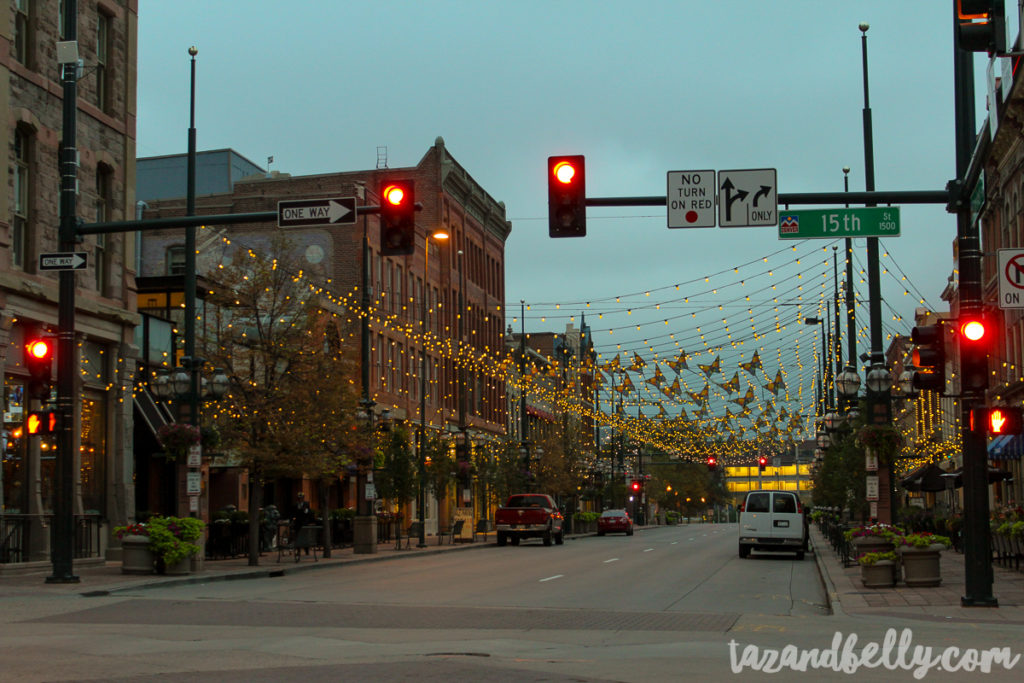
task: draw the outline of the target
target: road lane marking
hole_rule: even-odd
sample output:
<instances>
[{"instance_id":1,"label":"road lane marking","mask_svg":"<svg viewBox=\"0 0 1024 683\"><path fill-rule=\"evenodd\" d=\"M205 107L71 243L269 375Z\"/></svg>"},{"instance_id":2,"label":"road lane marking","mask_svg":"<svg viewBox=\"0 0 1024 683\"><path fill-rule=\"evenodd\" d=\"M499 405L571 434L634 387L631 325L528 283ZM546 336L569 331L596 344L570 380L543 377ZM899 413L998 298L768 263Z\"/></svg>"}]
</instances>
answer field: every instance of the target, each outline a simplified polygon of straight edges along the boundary
<instances>
[{"instance_id":1,"label":"road lane marking","mask_svg":"<svg viewBox=\"0 0 1024 683\"><path fill-rule=\"evenodd\" d=\"M678 541L675 541L671 542L672 545L674 545L678 543Z\"/></svg>"},{"instance_id":2,"label":"road lane marking","mask_svg":"<svg viewBox=\"0 0 1024 683\"><path fill-rule=\"evenodd\" d=\"M653 551L653 548L648 548L643 551L644 553Z\"/></svg>"},{"instance_id":3,"label":"road lane marking","mask_svg":"<svg viewBox=\"0 0 1024 683\"><path fill-rule=\"evenodd\" d=\"M612 558L607 560L606 560L602 563L609 563L614 562L619 560L619 558Z\"/></svg>"},{"instance_id":4,"label":"road lane marking","mask_svg":"<svg viewBox=\"0 0 1024 683\"><path fill-rule=\"evenodd\" d=\"M563 577L564 575L558 574L560 575L556 575L545 578L539 580L539 582L545 582Z\"/></svg>"}]
</instances>

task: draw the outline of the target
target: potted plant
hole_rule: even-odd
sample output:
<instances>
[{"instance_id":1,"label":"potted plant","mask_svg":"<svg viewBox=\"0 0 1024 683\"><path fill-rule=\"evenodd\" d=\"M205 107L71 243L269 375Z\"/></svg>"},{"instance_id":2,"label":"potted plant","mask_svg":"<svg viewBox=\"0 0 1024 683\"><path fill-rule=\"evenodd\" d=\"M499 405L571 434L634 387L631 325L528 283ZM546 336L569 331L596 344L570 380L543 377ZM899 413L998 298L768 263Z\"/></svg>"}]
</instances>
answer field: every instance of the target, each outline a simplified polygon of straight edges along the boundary
<instances>
[{"instance_id":1,"label":"potted plant","mask_svg":"<svg viewBox=\"0 0 1024 683\"><path fill-rule=\"evenodd\" d=\"M200 552L200 546L195 542L200 540L205 526L204 522L198 518L164 517L152 517L146 525L149 536L149 546L156 558L158 571L168 574L188 574L191 570L191 558Z\"/></svg>"},{"instance_id":2,"label":"potted plant","mask_svg":"<svg viewBox=\"0 0 1024 683\"><path fill-rule=\"evenodd\" d=\"M856 442L876 455L882 463L890 463L903 445L903 437L897 429L890 425L882 425L866 424L859 429L856 436Z\"/></svg>"},{"instance_id":3,"label":"potted plant","mask_svg":"<svg viewBox=\"0 0 1024 683\"><path fill-rule=\"evenodd\" d=\"M188 453L190 446L201 444L201 433L197 427L184 423L168 423L160 427L157 431L157 439L163 449L166 458L173 461L184 458Z\"/></svg>"},{"instance_id":4,"label":"potted plant","mask_svg":"<svg viewBox=\"0 0 1024 683\"><path fill-rule=\"evenodd\" d=\"M900 557L900 563L903 567L903 581L909 586L937 586L942 583L942 577L939 572L939 558L943 550L950 546L949 538L925 531L914 534L908 534L902 538L897 550Z\"/></svg>"},{"instance_id":5,"label":"potted plant","mask_svg":"<svg viewBox=\"0 0 1024 683\"><path fill-rule=\"evenodd\" d=\"M869 553L893 551L904 533L902 528L888 524L878 523L879 524L865 525L855 527L844 532L844 536L852 544L857 555Z\"/></svg>"},{"instance_id":6,"label":"potted plant","mask_svg":"<svg viewBox=\"0 0 1024 683\"><path fill-rule=\"evenodd\" d=\"M863 585L868 588L894 587L896 578L896 564L897 556L895 552L874 552L861 554L857 559L861 569L861 577Z\"/></svg>"},{"instance_id":7,"label":"potted plant","mask_svg":"<svg viewBox=\"0 0 1024 683\"><path fill-rule=\"evenodd\" d=\"M150 540L146 524L136 522L128 525L115 527L113 531L116 537L121 540L122 548L122 573L129 574L152 574L155 570L155 557L149 546Z\"/></svg>"}]
</instances>

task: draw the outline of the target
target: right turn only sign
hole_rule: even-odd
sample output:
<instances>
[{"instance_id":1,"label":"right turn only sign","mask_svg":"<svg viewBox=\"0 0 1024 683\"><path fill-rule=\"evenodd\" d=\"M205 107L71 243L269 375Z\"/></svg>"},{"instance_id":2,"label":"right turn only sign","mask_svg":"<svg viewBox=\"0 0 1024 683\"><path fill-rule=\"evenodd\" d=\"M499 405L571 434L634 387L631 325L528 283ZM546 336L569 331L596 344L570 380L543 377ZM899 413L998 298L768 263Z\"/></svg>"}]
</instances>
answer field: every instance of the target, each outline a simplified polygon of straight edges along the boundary
<instances>
[{"instance_id":1,"label":"right turn only sign","mask_svg":"<svg viewBox=\"0 0 1024 683\"><path fill-rule=\"evenodd\" d=\"M1018 249L998 249L998 255L999 267L998 271L999 283L999 307L1003 309L1024 308L1024 250Z\"/></svg>"}]
</instances>

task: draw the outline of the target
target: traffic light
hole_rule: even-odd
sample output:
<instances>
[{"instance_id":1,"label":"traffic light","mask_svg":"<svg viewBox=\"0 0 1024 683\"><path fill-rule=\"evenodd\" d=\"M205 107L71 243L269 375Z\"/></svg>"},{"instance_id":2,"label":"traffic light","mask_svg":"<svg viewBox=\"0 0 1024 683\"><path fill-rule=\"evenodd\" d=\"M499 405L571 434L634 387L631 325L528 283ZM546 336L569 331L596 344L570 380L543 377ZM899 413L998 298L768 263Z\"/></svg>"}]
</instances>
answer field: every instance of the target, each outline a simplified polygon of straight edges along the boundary
<instances>
[{"instance_id":1,"label":"traffic light","mask_svg":"<svg viewBox=\"0 0 1024 683\"><path fill-rule=\"evenodd\" d=\"M715 456L711 455L707 459L707 466L709 470L715 470L717 466L717 460Z\"/></svg>"},{"instance_id":2,"label":"traffic light","mask_svg":"<svg viewBox=\"0 0 1024 683\"><path fill-rule=\"evenodd\" d=\"M758 464L759 472L763 470L767 465L767 457L762 455L758 459Z\"/></svg>"},{"instance_id":3,"label":"traffic light","mask_svg":"<svg viewBox=\"0 0 1024 683\"><path fill-rule=\"evenodd\" d=\"M558 156L548 158L549 223L549 236L553 238L568 237L584 237L586 233L586 213L585 170L584 155Z\"/></svg>"},{"instance_id":4,"label":"traffic light","mask_svg":"<svg viewBox=\"0 0 1024 683\"><path fill-rule=\"evenodd\" d=\"M984 431L991 436L998 436L1014 434L1021 434L1024 429L1024 411L1020 408L998 407L980 408L972 409L970 417L971 421L970 427L972 431Z\"/></svg>"},{"instance_id":5,"label":"traffic light","mask_svg":"<svg viewBox=\"0 0 1024 683\"><path fill-rule=\"evenodd\" d=\"M30 436L56 433L58 426L58 413L54 410L45 410L41 411L30 411L27 416L25 424L25 431Z\"/></svg>"},{"instance_id":6,"label":"traffic light","mask_svg":"<svg viewBox=\"0 0 1024 683\"><path fill-rule=\"evenodd\" d=\"M24 360L25 366L29 373L29 381L27 387L27 394L30 398L34 398L44 401L49 400L51 393L52 368L54 353L54 344L51 338L35 338L26 343L24 349Z\"/></svg>"},{"instance_id":7,"label":"traffic light","mask_svg":"<svg viewBox=\"0 0 1024 683\"><path fill-rule=\"evenodd\" d=\"M642 486L640 481L636 480L633 480L631 484L631 490L635 493L640 491Z\"/></svg>"},{"instance_id":8,"label":"traffic light","mask_svg":"<svg viewBox=\"0 0 1024 683\"><path fill-rule=\"evenodd\" d=\"M960 49L972 52L983 52L1001 54L1006 52L1006 33L1005 0L957 0L957 34Z\"/></svg>"},{"instance_id":9,"label":"traffic light","mask_svg":"<svg viewBox=\"0 0 1024 683\"><path fill-rule=\"evenodd\" d=\"M381 232L380 239L382 255L409 255L415 253L415 201L414 180L398 180L383 183L380 195L380 211L379 215Z\"/></svg>"},{"instance_id":10,"label":"traffic light","mask_svg":"<svg viewBox=\"0 0 1024 683\"><path fill-rule=\"evenodd\" d=\"M960 335L961 363L961 393L981 394L988 387L989 381L988 357L993 335L990 330L987 320L982 315L965 315L957 322Z\"/></svg>"},{"instance_id":11,"label":"traffic light","mask_svg":"<svg viewBox=\"0 0 1024 683\"><path fill-rule=\"evenodd\" d=\"M922 390L929 390L941 393L945 392L946 379L945 372L945 329L942 322L933 325L917 326L911 330L911 340L916 346L912 353L912 363L916 368L912 373L912 384L915 389Z\"/></svg>"}]
</instances>

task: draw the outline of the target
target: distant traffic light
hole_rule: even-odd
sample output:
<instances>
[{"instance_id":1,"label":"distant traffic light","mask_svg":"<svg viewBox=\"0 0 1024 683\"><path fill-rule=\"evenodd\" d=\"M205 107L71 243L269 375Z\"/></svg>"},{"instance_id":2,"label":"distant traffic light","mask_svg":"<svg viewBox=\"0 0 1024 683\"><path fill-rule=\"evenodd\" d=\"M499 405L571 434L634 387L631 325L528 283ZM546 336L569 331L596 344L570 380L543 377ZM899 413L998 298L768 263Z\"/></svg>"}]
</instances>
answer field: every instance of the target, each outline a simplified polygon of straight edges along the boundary
<instances>
[{"instance_id":1,"label":"distant traffic light","mask_svg":"<svg viewBox=\"0 0 1024 683\"><path fill-rule=\"evenodd\" d=\"M763 470L767 465L767 460L766 456L761 455L758 459L758 465L759 471Z\"/></svg>"},{"instance_id":2,"label":"distant traffic light","mask_svg":"<svg viewBox=\"0 0 1024 683\"><path fill-rule=\"evenodd\" d=\"M961 317L958 323L958 328L960 333L961 365L960 371L961 377L961 391L978 393L982 392L988 387L989 381L988 357L994 336L989 328L988 322L982 315L966 315Z\"/></svg>"},{"instance_id":3,"label":"distant traffic light","mask_svg":"<svg viewBox=\"0 0 1024 683\"><path fill-rule=\"evenodd\" d=\"M1016 434L1021 434L1024 429L1024 412L1021 408L1010 407L972 408L970 428L974 431L984 431L991 436L998 436Z\"/></svg>"},{"instance_id":4,"label":"distant traffic light","mask_svg":"<svg viewBox=\"0 0 1024 683\"><path fill-rule=\"evenodd\" d=\"M568 237L584 237L586 233L586 215L585 168L584 155L548 157L548 172L549 236L553 238Z\"/></svg>"},{"instance_id":5,"label":"distant traffic light","mask_svg":"<svg viewBox=\"0 0 1024 683\"><path fill-rule=\"evenodd\" d=\"M380 239L382 255L409 255L415 253L415 201L414 180L398 180L384 183L380 195Z\"/></svg>"},{"instance_id":6,"label":"distant traffic light","mask_svg":"<svg viewBox=\"0 0 1024 683\"><path fill-rule=\"evenodd\" d=\"M54 341L49 338L37 338L26 342L24 349L24 362L29 374L29 381L27 387L27 394L30 398L34 398L44 401L49 400L51 393L52 369L54 354Z\"/></svg>"},{"instance_id":7,"label":"distant traffic light","mask_svg":"<svg viewBox=\"0 0 1024 683\"><path fill-rule=\"evenodd\" d=\"M1006 52L1006 33L1005 0L957 0L957 35L960 49L972 52L986 52L990 54L1001 54Z\"/></svg>"},{"instance_id":8,"label":"distant traffic light","mask_svg":"<svg viewBox=\"0 0 1024 683\"><path fill-rule=\"evenodd\" d=\"M633 480L631 484L631 488L633 492L639 492L641 488L641 482L637 480Z\"/></svg>"},{"instance_id":9,"label":"distant traffic light","mask_svg":"<svg viewBox=\"0 0 1024 683\"><path fill-rule=\"evenodd\" d=\"M912 373L912 383L914 388L920 390L927 390L944 393L946 384L945 367L945 332L944 325L940 322L934 325L916 326L911 330L911 340L916 346L912 353L912 362L916 369Z\"/></svg>"},{"instance_id":10,"label":"distant traffic light","mask_svg":"<svg viewBox=\"0 0 1024 683\"><path fill-rule=\"evenodd\" d=\"M27 415L25 426L26 433L31 436L56 433L58 425L58 413L54 410L45 410L41 411L30 411Z\"/></svg>"},{"instance_id":11,"label":"distant traffic light","mask_svg":"<svg viewBox=\"0 0 1024 683\"><path fill-rule=\"evenodd\" d=\"M709 470L714 470L717 466L717 460L715 456L712 455L707 457L707 466Z\"/></svg>"}]
</instances>

